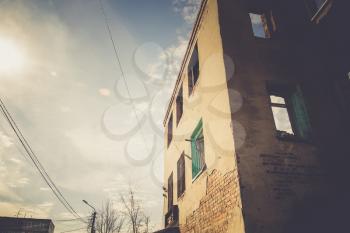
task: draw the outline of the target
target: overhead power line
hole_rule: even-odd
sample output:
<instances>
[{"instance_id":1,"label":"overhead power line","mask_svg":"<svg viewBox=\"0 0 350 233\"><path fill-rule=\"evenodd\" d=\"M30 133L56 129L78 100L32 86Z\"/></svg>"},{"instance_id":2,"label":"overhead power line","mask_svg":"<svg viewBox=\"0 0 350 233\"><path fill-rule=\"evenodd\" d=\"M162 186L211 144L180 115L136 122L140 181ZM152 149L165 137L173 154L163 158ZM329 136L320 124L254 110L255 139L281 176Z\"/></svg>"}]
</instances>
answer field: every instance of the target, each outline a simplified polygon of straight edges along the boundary
<instances>
[{"instance_id":1,"label":"overhead power line","mask_svg":"<svg viewBox=\"0 0 350 233\"><path fill-rule=\"evenodd\" d=\"M70 204L66 199L50 177L41 163L32 149L28 142L23 135L21 131L12 117L1 98L0 99L0 109L11 128L12 128L28 156L33 163L43 179L52 191L53 193L62 205L75 217L81 219L82 222L86 223L86 221L82 218L79 215Z\"/></svg>"},{"instance_id":2,"label":"overhead power line","mask_svg":"<svg viewBox=\"0 0 350 233\"><path fill-rule=\"evenodd\" d=\"M119 67L121 74L127 93L128 96L131 103L132 109L134 113L138 125L140 125L141 120L137 113L137 110L135 106L134 102L132 98L131 92L127 82L126 77L121 61L118 51L118 48L114 39L113 36L109 23L107 16L102 0L99 0L100 6L104 19L107 31L111 42L113 47L114 52L118 67ZM146 138L145 137L141 129L141 135L145 144L146 148L147 148Z\"/></svg>"},{"instance_id":3,"label":"overhead power line","mask_svg":"<svg viewBox=\"0 0 350 233\"><path fill-rule=\"evenodd\" d=\"M61 219L55 220L53 221L60 222L66 222L79 221L82 219L80 218L75 218L73 219ZM85 219L90 218L90 216L89 216L85 217L82 218Z\"/></svg>"}]
</instances>

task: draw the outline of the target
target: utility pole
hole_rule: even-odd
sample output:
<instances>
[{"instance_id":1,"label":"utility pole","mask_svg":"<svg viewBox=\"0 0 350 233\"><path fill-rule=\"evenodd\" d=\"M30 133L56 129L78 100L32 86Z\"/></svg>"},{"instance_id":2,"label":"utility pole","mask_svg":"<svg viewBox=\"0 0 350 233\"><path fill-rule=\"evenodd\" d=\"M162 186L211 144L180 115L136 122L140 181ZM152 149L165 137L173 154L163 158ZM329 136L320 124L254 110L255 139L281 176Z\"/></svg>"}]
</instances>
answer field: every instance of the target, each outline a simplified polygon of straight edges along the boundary
<instances>
[{"instance_id":1,"label":"utility pole","mask_svg":"<svg viewBox=\"0 0 350 233\"><path fill-rule=\"evenodd\" d=\"M97 213L95 208L91 205L85 200L83 200L84 203L94 210L92 217L92 220L91 233L95 233L96 232L95 229L95 222Z\"/></svg>"},{"instance_id":2,"label":"utility pole","mask_svg":"<svg viewBox=\"0 0 350 233\"><path fill-rule=\"evenodd\" d=\"M92 220L91 233L95 233L96 232L95 229L95 224L96 214L97 214L95 210L93 213Z\"/></svg>"}]
</instances>

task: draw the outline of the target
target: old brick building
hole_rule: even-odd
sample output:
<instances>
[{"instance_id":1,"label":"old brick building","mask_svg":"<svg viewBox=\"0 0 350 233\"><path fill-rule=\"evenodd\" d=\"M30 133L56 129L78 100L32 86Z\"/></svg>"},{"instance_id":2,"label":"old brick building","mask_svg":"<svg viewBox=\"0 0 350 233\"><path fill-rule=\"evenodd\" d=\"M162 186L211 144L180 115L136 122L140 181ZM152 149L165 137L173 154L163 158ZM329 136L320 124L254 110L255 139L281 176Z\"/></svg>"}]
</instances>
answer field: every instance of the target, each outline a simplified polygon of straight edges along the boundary
<instances>
[{"instance_id":1,"label":"old brick building","mask_svg":"<svg viewBox=\"0 0 350 233\"><path fill-rule=\"evenodd\" d=\"M347 145L349 141L350 97L350 33L346 26L349 21L349 0L203 0L164 121L165 128L164 225L173 231L177 227L182 232L292 233L330 233L347 232L346 218L349 207L348 168L350 154Z\"/></svg>"},{"instance_id":2,"label":"old brick building","mask_svg":"<svg viewBox=\"0 0 350 233\"><path fill-rule=\"evenodd\" d=\"M53 222L49 219L39 219L27 218L5 217L0 217L0 232L3 233L53 233L54 231L54 226Z\"/></svg>"}]
</instances>

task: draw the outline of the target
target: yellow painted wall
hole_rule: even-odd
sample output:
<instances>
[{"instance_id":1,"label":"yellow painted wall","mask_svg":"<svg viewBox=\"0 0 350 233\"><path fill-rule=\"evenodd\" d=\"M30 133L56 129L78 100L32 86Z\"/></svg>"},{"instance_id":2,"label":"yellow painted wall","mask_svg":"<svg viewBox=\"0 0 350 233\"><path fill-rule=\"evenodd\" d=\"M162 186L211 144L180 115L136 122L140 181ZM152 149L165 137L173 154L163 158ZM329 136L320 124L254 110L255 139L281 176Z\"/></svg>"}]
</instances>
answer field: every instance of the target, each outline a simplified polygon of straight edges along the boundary
<instances>
[{"instance_id":1,"label":"yellow painted wall","mask_svg":"<svg viewBox=\"0 0 350 233\"><path fill-rule=\"evenodd\" d=\"M204 11L202 19L195 37L196 42L197 40L200 66L200 76L194 89L191 96L189 96L187 73L187 68L185 68L178 86L176 86L176 93L183 86L184 109L182 118L177 126L176 121L176 105L175 100L172 104L170 113L167 118L173 113L173 140L168 148L167 146L167 123L165 126L165 156L164 185L166 188L169 175L173 172L174 182L174 205L179 205L180 224L184 224L187 216L199 207L200 201L206 194L206 188L207 176L215 169L224 174L233 170L236 166L231 120L231 113L228 94L226 73L218 18L218 8L216 0L209 0ZM205 159L207 168L196 180L192 181L192 165L190 159L185 158L186 172L186 190L184 194L181 198L177 199L177 162L183 151L187 155L191 156L191 150L190 143L184 140L189 139L201 118L203 122L203 128L205 148ZM239 228L242 230L233 232L243 232L243 224L238 225L232 223L232 229ZM164 202L164 216L168 211L167 200L165 197ZM237 211L241 217L237 217L239 223L243 223L240 207ZM195 42L191 46L190 51L194 48Z\"/></svg>"}]
</instances>

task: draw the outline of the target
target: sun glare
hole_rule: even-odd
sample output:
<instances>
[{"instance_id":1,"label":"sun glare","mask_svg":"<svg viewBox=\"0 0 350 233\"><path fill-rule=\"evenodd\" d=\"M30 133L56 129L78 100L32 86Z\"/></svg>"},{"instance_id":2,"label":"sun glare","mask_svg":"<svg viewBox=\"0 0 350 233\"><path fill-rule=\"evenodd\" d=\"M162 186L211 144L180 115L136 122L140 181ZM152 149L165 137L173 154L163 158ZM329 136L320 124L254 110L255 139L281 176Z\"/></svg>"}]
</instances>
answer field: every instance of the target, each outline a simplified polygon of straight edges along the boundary
<instances>
[{"instance_id":1,"label":"sun glare","mask_svg":"<svg viewBox=\"0 0 350 233\"><path fill-rule=\"evenodd\" d=\"M12 40L1 38L0 39L0 74L12 74L17 73L22 70L24 63L24 56L23 52L17 44Z\"/></svg>"}]
</instances>

